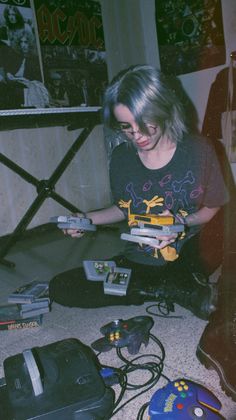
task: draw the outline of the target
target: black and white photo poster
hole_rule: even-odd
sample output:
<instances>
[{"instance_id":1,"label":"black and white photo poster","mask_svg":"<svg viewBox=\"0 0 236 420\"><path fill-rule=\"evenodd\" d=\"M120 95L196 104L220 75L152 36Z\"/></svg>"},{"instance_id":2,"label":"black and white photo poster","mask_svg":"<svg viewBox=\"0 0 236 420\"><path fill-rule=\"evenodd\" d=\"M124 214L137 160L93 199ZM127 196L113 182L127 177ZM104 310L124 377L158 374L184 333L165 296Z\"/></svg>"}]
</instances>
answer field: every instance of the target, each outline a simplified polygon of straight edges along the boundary
<instances>
[{"instance_id":1,"label":"black and white photo poster","mask_svg":"<svg viewBox=\"0 0 236 420\"><path fill-rule=\"evenodd\" d=\"M108 82L108 78L101 8L100 2L93 0L0 0L0 110L2 115L8 110L22 110L30 108L48 108L101 106L103 94Z\"/></svg>"},{"instance_id":2,"label":"black and white photo poster","mask_svg":"<svg viewBox=\"0 0 236 420\"><path fill-rule=\"evenodd\" d=\"M43 107L48 105L48 94L46 89L43 84L43 75L41 70L39 51L37 47L34 17L33 11L29 0L7 1L0 0L0 109L16 109L26 107Z\"/></svg>"}]
</instances>

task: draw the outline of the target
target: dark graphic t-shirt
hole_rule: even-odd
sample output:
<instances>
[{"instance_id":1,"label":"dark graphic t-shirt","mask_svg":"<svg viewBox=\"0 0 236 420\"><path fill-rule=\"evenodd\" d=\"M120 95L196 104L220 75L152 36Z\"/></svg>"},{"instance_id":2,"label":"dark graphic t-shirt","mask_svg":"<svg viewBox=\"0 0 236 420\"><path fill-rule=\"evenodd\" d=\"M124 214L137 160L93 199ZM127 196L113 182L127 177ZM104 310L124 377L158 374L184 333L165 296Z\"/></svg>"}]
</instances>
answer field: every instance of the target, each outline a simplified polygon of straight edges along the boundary
<instances>
[{"instance_id":1,"label":"dark graphic t-shirt","mask_svg":"<svg viewBox=\"0 0 236 420\"><path fill-rule=\"evenodd\" d=\"M129 214L158 214L167 209L174 215L178 214L187 215L195 212L203 206L212 207L217 207L226 203L228 198L218 161L213 147L207 139L197 138L186 138L178 144L174 155L168 164L160 169L154 170L146 168L141 161L135 148L131 144L123 143L115 148L112 154L110 166L110 173L111 187L115 204L123 211L128 221ZM193 226L175 242L161 251L156 250L152 247L131 242L127 242L126 251L126 256L132 260L145 264L162 265L177 258L183 243L200 230L200 226Z\"/></svg>"}]
</instances>

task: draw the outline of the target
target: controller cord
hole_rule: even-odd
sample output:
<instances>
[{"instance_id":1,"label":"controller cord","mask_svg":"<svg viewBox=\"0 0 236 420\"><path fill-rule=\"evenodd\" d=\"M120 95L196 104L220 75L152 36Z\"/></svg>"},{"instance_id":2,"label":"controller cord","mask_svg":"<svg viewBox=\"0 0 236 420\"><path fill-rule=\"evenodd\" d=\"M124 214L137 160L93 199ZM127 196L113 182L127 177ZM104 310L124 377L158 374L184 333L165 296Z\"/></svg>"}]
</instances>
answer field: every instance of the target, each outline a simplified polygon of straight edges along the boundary
<instances>
[{"instance_id":1,"label":"controller cord","mask_svg":"<svg viewBox=\"0 0 236 420\"><path fill-rule=\"evenodd\" d=\"M132 289L132 293L135 294L135 292L138 296L142 296L147 298L150 300L156 301L157 302L148 306L147 305L146 312L149 314L153 316L165 318L182 318L182 316L170 315L170 313L175 311L174 302L164 296L159 296L157 292L154 290L145 290L139 289L135 288L137 289ZM156 308L156 311L154 312L151 311L151 308Z\"/></svg>"},{"instance_id":2,"label":"controller cord","mask_svg":"<svg viewBox=\"0 0 236 420\"><path fill-rule=\"evenodd\" d=\"M151 315L153 316L165 318L173 318L177 319L184 318L181 316L173 315L169 315L170 312L173 312L173 306L172 302L170 307L170 303L166 301L161 301L155 304L149 305L146 308L146 312ZM157 311L159 311L159 313L151 310L152 308L156 308Z\"/></svg>"},{"instance_id":3,"label":"controller cord","mask_svg":"<svg viewBox=\"0 0 236 420\"><path fill-rule=\"evenodd\" d=\"M169 381L162 372L163 371L165 355L165 350L162 344L158 338L152 334L149 334L149 338L155 342L159 348L160 352L160 355L154 354L148 354L140 355L136 357L131 360L126 359L122 353L121 348L116 348L116 351L119 358L125 364L119 368L120 374L120 382L121 390L119 395L115 403L114 410L111 417L112 417L125 406L130 402L139 396L143 394L152 388L159 381L160 377L163 377ZM128 375L138 370L142 370L147 371L150 375L146 382L140 385L134 384L128 381ZM126 391L139 390L137 389L142 389L140 392L126 401L121 405L120 404ZM144 363L140 363L140 359L152 359L149 361L145 361ZM145 410L147 408L141 407L141 410Z\"/></svg>"}]
</instances>

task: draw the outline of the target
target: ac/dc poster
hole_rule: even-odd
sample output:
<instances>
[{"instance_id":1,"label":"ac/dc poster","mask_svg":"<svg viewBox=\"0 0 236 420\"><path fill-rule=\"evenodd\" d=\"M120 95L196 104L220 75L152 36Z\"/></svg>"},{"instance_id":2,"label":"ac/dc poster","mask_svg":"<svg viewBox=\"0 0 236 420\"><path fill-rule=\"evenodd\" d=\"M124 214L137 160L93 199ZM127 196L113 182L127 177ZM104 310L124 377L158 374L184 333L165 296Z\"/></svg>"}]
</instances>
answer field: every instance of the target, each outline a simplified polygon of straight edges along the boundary
<instances>
[{"instance_id":1,"label":"ac/dc poster","mask_svg":"<svg viewBox=\"0 0 236 420\"><path fill-rule=\"evenodd\" d=\"M189 73L224 64L226 57L222 15L221 0L155 0L156 25L161 69L164 73L169 74L177 75Z\"/></svg>"},{"instance_id":2,"label":"ac/dc poster","mask_svg":"<svg viewBox=\"0 0 236 420\"><path fill-rule=\"evenodd\" d=\"M103 93L108 81L105 46L100 2L93 0L0 0L0 110L20 109L29 108L97 106L101 105Z\"/></svg>"},{"instance_id":3,"label":"ac/dc poster","mask_svg":"<svg viewBox=\"0 0 236 420\"><path fill-rule=\"evenodd\" d=\"M102 96L105 87L107 83L107 72L105 48L100 3L96 1L88 0L35 0L34 2L39 40L41 51L45 84L49 92L52 106L97 106L101 104Z\"/></svg>"}]
</instances>

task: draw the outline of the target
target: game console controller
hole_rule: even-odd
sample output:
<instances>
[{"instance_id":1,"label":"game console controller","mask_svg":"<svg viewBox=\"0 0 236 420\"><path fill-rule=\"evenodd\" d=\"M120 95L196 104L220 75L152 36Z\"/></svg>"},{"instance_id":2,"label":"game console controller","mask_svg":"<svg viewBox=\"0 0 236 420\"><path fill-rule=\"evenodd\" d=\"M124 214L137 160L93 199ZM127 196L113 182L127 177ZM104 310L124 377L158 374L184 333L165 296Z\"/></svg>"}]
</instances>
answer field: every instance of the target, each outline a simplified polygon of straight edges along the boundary
<instances>
[{"instance_id":1,"label":"game console controller","mask_svg":"<svg viewBox=\"0 0 236 420\"><path fill-rule=\"evenodd\" d=\"M168 419L185 420L189 419L198 420L212 420L223 419L219 412L221 408L221 403L213 393L201 385L186 379L182 378L169 383L163 388L156 391L152 397L149 406L148 412L150 420Z\"/></svg>"},{"instance_id":2,"label":"game console controller","mask_svg":"<svg viewBox=\"0 0 236 420\"><path fill-rule=\"evenodd\" d=\"M92 224L91 220L87 218L83 217L69 216L55 216L50 218L50 222L52 223L56 223L58 228L63 229L72 229L86 231L96 231L96 225Z\"/></svg>"},{"instance_id":3,"label":"game console controller","mask_svg":"<svg viewBox=\"0 0 236 420\"><path fill-rule=\"evenodd\" d=\"M149 341L149 333L154 323L152 317L146 316L137 316L126 320L119 319L111 322L101 328L100 331L105 337L99 339L92 343L91 346L93 349L99 352L105 352L110 350L114 347L119 348L127 347L129 354L136 354L139 352L142 342L147 346Z\"/></svg>"}]
</instances>

